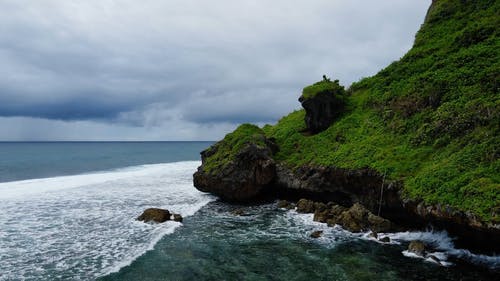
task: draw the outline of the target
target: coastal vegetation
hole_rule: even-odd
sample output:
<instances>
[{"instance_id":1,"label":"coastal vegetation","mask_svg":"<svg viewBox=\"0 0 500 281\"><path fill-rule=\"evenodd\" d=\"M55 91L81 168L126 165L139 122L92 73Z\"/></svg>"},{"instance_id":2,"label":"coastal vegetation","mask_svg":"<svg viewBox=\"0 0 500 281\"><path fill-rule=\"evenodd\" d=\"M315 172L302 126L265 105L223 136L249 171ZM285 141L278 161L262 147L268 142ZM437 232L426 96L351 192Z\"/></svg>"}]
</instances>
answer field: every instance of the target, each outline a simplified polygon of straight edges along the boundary
<instances>
[{"instance_id":1,"label":"coastal vegetation","mask_svg":"<svg viewBox=\"0 0 500 281\"><path fill-rule=\"evenodd\" d=\"M262 135L276 143L279 149L273 156L274 160L293 170L303 166L330 166L348 169L373 169L386 179L402 183L402 198L420 201L426 204L444 206L464 212L490 224L500 224L500 40L499 36L500 16L500 2L492 0L471 1L444 0L434 1L420 30L416 35L413 48L399 60L394 62L374 76L363 79L353 84L345 91L338 81L331 82L327 79L304 88L301 99L309 99L326 92L336 92L345 104L345 108L326 130L306 135L305 110L295 111L284 117L276 125L267 125L260 129L252 125L244 124L217 144L217 150L204 162L205 170L215 173L233 159L241 147L250 140L265 145Z\"/></svg>"}]
</instances>

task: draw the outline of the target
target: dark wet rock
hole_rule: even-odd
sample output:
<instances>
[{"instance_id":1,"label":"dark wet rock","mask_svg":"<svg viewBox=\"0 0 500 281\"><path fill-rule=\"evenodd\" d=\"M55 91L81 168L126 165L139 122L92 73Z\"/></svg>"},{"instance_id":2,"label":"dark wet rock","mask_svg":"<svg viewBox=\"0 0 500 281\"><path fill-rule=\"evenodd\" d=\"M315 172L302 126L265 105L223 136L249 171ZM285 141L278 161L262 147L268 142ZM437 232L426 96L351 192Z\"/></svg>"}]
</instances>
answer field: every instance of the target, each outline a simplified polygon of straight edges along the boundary
<instances>
[{"instance_id":1,"label":"dark wet rock","mask_svg":"<svg viewBox=\"0 0 500 281\"><path fill-rule=\"evenodd\" d=\"M390 221L378 216L374 215L370 211L360 204L357 203L347 210L343 212L338 216L337 223L344 227L346 229L352 232L358 232L370 229L376 232L386 232L391 230L391 225Z\"/></svg>"},{"instance_id":2,"label":"dark wet rock","mask_svg":"<svg viewBox=\"0 0 500 281\"><path fill-rule=\"evenodd\" d=\"M244 209L240 208L234 210L230 213L236 216L244 216L245 214L245 213Z\"/></svg>"},{"instance_id":3,"label":"dark wet rock","mask_svg":"<svg viewBox=\"0 0 500 281\"><path fill-rule=\"evenodd\" d=\"M281 200L279 201L278 202L278 208L288 209L292 209L295 208L295 205L292 203L286 200Z\"/></svg>"},{"instance_id":4,"label":"dark wet rock","mask_svg":"<svg viewBox=\"0 0 500 281\"><path fill-rule=\"evenodd\" d=\"M367 168L354 170L334 167L310 166L301 166L294 169L281 164L276 164L276 175L274 186L284 194L307 194L311 196L302 196L302 198L321 198L322 201L333 201L341 205L348 206L358 202L362 204L372 212L379 209L380 197L380 190L383 183L383 178L377 171ZM382 215L390 213L400 216L403 212L402 202L400 196L400 185L395 182L385 181L383 196L381 204ZM397 210L397 213L392 213L392 210Z\"/></svg>"},{"instance_id":5,"label":"dark wet rock","mask_svg":"<svg viewBox=\"0 0 500 281\"><path fill-rule=\"evenodd\" d=\"M316 206L314 214L314 221L326 223L330 226L337 224L341 225L344 228L352 232L358 232L370 229L375 232L385 232L390 231L393 227L390 221L381 217L377 216L373 214L361 204L357 203L348 209L342 206L329 203L329 204L317 205L306 200L301 203L305 206L302 208L310 210L311 206Z\"/></svg>"},{"instance_id":6,"label":"dark wet rock","mask_svg":"<svg viewBox=\"0 0 500 281\"><path fill-rule=\"evenodd\" d=\"M322 236L323 235L323 231L319 230L315 231L313 231L310 235L311 238L318 238Z\"/></svg>"},{"instance_id":7,"label":"dark wet rock","mask_svg":"<svg viewBox=\"0 0 500 281\"><path fill-rule=\"evenodd\" d=\"M177 222L181 222L183 221L183 217L179 214L173 214L173 220Z\"/></svg>"},{"instance_id":8,"label":"dark wet rock","mask_svg":"<svg viewBox=\"0 0 500 281\"><path fill-rule=\"evenodd\" d=\"M315 211L315 202L311 200L305 199L300 199L297 204L297 212L300 213L314 213Z\"/></svg>"},{"instance_id":9,"label":"dark wet rock","mask_svg":"<svg viewBox=\"0 0 500 281\"><path fill-rule=\"evenodd\" d=\"M374 231L372 231L369 235L369 237L373 238L378 239L378 233Z\"/></svg>"},{"instance_id":10,"label":"dark wet rock","mask_svg":"<svg viewBox=\"0 0 500 281\"><path fill-rule=\"evenodd\" d=\"M411 241L408 247L408 251L415 254L419 256L423 256L425 252L426 248L426 246L422 241L418 240L413 240L415 241Z\"/></svg>"},{"instance_id":11,"label":"dark wet rock","mask_svg":"<svg viewBox=\"0 0 500 281\"><path fill-rule=\"evenodd\" d=\"M338 225L338 222L336 218L329 218L331 219L327 219L326 222L329 227L332 227L336 225L337 223Z\"/></svg>"},{"instance_id":12,"label":"dark wet rock","mask_svg":"<svg viewBox=\"0 0 500 281\"><path fill-rule=\"evenodd\" d=\"M170 220L171 214L168 210L156 208L147 208L138 218L137 216L137 220L147 222L154 221L152 222L162 223L168 220Z\"/></svg>"},{"instance_id":13,"label":"dark wet rock","mask_svg":"<svg viewBox=\"0 0 500 281\"><path fill-rule=\"evenodd\" d=\"M360 232L365 229L364 226L363 222L356 217L357 214L352 212L346 211L340 215L338 219L337 224L339 224L345 229L351 232Z\"/></svg>"},{"instance_id":14,"label":"dark wet rock","mask_svg":"<svg viewBox=\"0 0 500 281\"><path fill-rule=\"evenodd\" d=\"M392 225L390 221L379 216L377 216L369 212L368 217L368 222L371 230L378 232L386 232L392 230Z\"/></svg>"},{"instance_id":15,"label":"dark wet rock","mask_svg":"<svg viewBox=\"0 0 500 281\"><path fill-rule=\"evenodd\" d=\"M380 238L379 241L385 243L390 243L391 241L392 240L388 237L387 236Z\"/></svg>"}]
</instances>

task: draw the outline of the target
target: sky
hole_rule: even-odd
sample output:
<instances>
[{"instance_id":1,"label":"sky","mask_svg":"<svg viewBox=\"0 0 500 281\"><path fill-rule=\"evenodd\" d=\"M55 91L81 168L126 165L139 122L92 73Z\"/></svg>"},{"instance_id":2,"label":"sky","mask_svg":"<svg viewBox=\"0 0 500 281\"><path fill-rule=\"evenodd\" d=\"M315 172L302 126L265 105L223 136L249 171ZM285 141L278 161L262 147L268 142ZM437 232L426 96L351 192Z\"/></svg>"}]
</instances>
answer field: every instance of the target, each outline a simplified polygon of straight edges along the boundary
<instances>
[{"instance_id":1,"label":"sky","mask_svg":"<svg viewBox=\"0 0 500 281\"><path fill-rule=\"evenodd\" d=\"M242 123L272 124L288 113L301 107L298 101L302 88L319 80L324 74L348 87L351 83L374 74L410 49L415 35L422 23L431 0L314 0L309 1L287 0L214 0L210 1L180 0L89 0L83 1L61 0L0 0L0 141L139 141L172 140L218 140Z\"/></svg>"}]
</instances>

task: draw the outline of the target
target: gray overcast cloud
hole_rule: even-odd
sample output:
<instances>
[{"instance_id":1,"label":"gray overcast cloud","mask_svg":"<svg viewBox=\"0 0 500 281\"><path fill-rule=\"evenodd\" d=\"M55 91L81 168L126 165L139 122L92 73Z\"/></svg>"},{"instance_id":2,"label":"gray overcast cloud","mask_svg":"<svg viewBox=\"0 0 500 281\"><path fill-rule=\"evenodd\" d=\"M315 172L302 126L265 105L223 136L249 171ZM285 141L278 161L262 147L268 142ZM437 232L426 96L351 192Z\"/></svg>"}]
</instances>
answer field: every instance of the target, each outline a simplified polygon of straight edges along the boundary
<instances>
[{"instance_id":1,"label":"gray overcast cloud","mask_svg":"<svg viewBox=\"0 0 500 281\"><path fill-rule=\"evenodd\" d=\"M221 0L205 1L183 0L105 0L65 1L0 0L0 140L217 140L242 122L271 123L300 106L297 99L303 87L320 79L324 73L347 86L363 77L370 76L409 50L431 0L383 0L377 1L345 0L305 1L281 0L269 1L261 0L249 1Z\"/></svg>"}]
</instances>

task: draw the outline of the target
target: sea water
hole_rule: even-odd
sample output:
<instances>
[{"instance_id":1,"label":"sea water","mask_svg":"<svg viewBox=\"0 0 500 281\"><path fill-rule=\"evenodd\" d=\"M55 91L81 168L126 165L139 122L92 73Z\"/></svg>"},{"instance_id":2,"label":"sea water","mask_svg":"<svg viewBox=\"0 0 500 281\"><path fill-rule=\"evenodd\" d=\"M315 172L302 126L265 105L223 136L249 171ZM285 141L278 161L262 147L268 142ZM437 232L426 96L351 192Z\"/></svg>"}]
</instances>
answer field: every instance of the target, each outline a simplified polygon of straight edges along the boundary
<instances>
[{"instance_id":1,"label":"sea water","mask_svg":"<svg viewBox=\"0 0 500 281\"><path fill-rule=\"evenodd\" d=\"M299 214L292 210L278 209L275 202L257 206L234 206L219 201L213 196L199 192L192 186L192 175L199 165L199 152L209 146L210 142L157 142L151 143L0 143L0 280L291 280L499 280L500 257L495 255L486 256L453 247L453 239L444 232L427 231L380 234L391 238L391 243L381 243L369 237L368 233L354 234L337 227L328 227L324 224L313 222L311 214ZM166 208L184 216L184 223L172 222L153 224L139 222L134 219L147 207ZM414 257L405 251L409 241L418 239L434 245L439 264L433 260ZM310 234L316 230L325 231L319 239L310 238ZM234 216L233 211L242 208L244 216Z\"/></svg>"}]
</instances>

